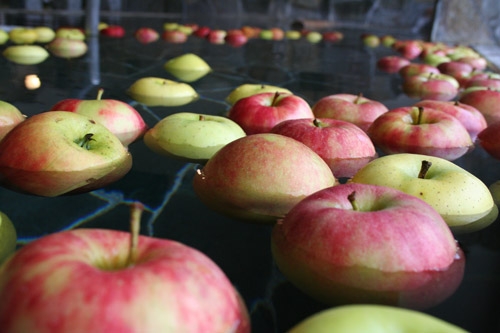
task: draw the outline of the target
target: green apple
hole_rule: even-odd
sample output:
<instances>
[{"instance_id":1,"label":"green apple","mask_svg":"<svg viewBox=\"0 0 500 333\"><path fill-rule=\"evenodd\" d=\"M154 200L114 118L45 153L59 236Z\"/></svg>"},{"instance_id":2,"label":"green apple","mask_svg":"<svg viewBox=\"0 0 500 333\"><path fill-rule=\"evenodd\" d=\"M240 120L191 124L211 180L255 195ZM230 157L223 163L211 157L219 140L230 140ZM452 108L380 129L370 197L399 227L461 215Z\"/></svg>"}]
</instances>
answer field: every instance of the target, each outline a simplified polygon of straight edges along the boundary
<instances>
[{"instance_id":1,"label":"green apple","mask_svg":"<svg viewBox=\"0 0 500 333\"><path fill-rule=\"evenodd\" d=\"M45 26L39 26L34 28L33 28L37 34L37 37L36 42L39 43L48 43L52 41L55 37L56 33L55 32L52 28Z\"/></svg>"},{"instance_id":2,"label":"green apple","mask_svg":"<svg viewBox=\"0 0 500 333\"><path fill-rule=\"evenodd\" d=\"M458 232L476 230L492 223L498 215L498 209L488 188L481 180L466 170L450 161L438 157L416 154L401 153L380 157L368 163L353 176L350 181L354 182L386 186L392 187L421 198L435 208L441 215L453 231Z\"/></svg>"},{"instance_id":3,"label":"green apple","mask_svg":"<svg viewBox=\"0 0 500 333\"><path fill-rule=\"evenodd\" d=\"M381 305L345 305L324 310L310 316L291 328L287 333L329 333L333 332L338 333L395 333L427 332L442 333L467 333L467 331L453 324L428 314L413 310Z\"/></svg>"},{"instance_id":4,"label":"green apple","mask_svg":"<svg viewBox=\"0 0 500 333\"><path fill-rule=\"evenodd\" d=\"M197 55L192 53L188 53L183 55L173 58L167 61L164 65L164 69L178 79L182 81L189 82L193 82L203 77L212 71L211 67L200 57Z\"/></svg>"},{"instance_id":5,"label":"green apple","mask_svg":"<svg viewBox=\"0 0 500 333\"><path fill-rule=\"evenodd\" d=\"M82 29L77 28L73 27L60 27L55 31L56 35L55 37L58 38L63 38L79 40L85 40L85 34Z\"/></svg>"},{"instance_id":6,"label":"green apple","mask_svg":"<svg viewBox=\"0 0 500 333\"><path fill-rule=\"evenodd\" d=\"M9 103L4 101L0 101L0 140L2 140L8 132L9 132L26 118L17 107Z\"/></svg>"},{"instance_id":7,"label":"green apple","mask_svg":"<svg viewBox=\"0 0 500 333\"><path fill-rule=\"evenodd\" d=\"M41 46L37 45L13 45L7 47L3 52L3 56L10 61L18 64L27 65L31 65L38 64L46 60L50 56L47 50Z\"/></svg>"},{"instance_id":8,"label":"green apple","mask_svg":"<svg viewBox=\"0 0 500 333\"><path fill-rule=\"evenodd\" d=\"M5 213L0 212L0 264L6 260L11 254L15 252L16 248L17 240L17 235L15 227L13 223Z\"/></svg>"},{"instance_id":9,"label":"green apple","mask_svg":"<svg viewBox=\"0 0 500 333\"><path fill-rule=\"evenodd\" d=\"M288 30L286 31L285 32L285 38L291 40L297 40L301 38L302 36L301 32L297 30Z\"/></svg>"},{"instance_id":10,"label":"green apple","mask_svg":"<svg viewBox=\"0 0 500 333\"><path fill-rule=\"evenodd\" d=\"M272 85L260 84L256 84L246 83L248 84L243 84L234 89L230 93L226 98L226 102L230 104L230 105L234 105L237 101L243 98L251 96L257 94L267 92L280 92L292 94L291 90L281 87Z\"/></svg>"},{"instance_id":11,"label":"green apple","mask_svg":"<svg viewBox=\"0 0 500 333\"><path fill-rule=\"evenodd\" d=\"M33 28L27 28L19 27L17 28L13 28L13 29L9 31L9 38L12 43L17 44L33 44L36 40L38 36L36 32Z\"/></svg>"},{"instance_id":12,"label":"green apple","mask_svg":"<svg viewBox=\"0 0 500 333\"><path fill-rule=\"evenodd\" d=\"M9 39L9 36L8 32L2 29L0 29L0 45L2 45L6 43Z\"/></svg>"},{"instance_id":13,"label":"green apple","mask_svg":"<svg viewBox=\"0 0 500 333\"><path fill-rule=\"evenodd\" d=\"M157 77L144 77L136 81L128 88L127 93L135 100L148 106L181 106L193 102L199 98L198 93L189 84Z\"/></svg>"},{"instance_id":14,"label":"green apple","mask_svg":"<svg viewBox=\"0 0 500 333\"><path fill-rule=\"evenodd\" d=\"M47 46L48 50L55 56L62 58L75 58L83 56L87 52L88 48L87 44L82 40L65 38L57 37L50 42Z\"/></svg>"},{"instance_id":15,"label":"green apple","mask_svg":"<svg viewBox=\"0 0 500 333\"><path fill-rule=\"evenodd\" d=\"M235 122L226 117L185 112L181 112L167 116L146 132L144 139L145 144L153 151L157 153L182 159L194 162L205 162L224 146L229 143L246 135L242 128Z\"/></svg>"}]
</instances>

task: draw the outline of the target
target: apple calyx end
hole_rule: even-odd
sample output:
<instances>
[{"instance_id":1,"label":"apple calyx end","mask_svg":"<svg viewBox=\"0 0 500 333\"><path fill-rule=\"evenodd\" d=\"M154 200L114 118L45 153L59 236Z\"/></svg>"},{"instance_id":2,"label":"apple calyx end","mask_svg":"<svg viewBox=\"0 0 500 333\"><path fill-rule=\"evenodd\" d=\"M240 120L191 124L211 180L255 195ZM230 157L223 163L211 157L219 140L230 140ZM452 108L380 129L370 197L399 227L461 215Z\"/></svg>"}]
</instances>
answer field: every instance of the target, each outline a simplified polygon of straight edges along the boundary
<instances>
[{"instance_id":1,"label":"apple calyx end","mask_svg":"<svg viewBox=\"0 0 500 333\"><path fill-rule=\"evenodd\" d=\"M358 211L358 207L356 201L356 191L352 191L347 197L354 211Z\"/></svg>"},{"instance_id":2,"label":"apple calyx end","mask_svg":"<svg viewBox=\"0 0 500 333\"><path fill-rule=\"evenodd\" d=\"M425 179L425 177L432 164L431 162L426 160L422 160L421 167L418 176L419 179Z\"/></svg>"}]
</instances>

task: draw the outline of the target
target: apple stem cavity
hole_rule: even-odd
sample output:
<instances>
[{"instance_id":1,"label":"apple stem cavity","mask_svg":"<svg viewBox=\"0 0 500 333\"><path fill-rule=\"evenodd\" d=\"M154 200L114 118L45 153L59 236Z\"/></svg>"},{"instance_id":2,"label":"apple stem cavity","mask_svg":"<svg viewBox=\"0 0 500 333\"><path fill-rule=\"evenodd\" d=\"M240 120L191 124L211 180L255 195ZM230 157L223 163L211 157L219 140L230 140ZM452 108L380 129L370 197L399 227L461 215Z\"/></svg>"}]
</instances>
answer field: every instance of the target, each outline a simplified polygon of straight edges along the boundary
<instances>
[{"instance_id":1,"label":"apple stem cavity","mask_svg":"<svg viewBox=\"0 0 500 333\"><path fill-rule=\"evenodd\" d=\"M421 164L421 167L418 176L418 178L423 179L425 179L425 177L432 164L430 161L424 160L423 160Z\"/></svg>"},{"instance_id":2,"label":"apple stem cavity","mask_svg":"<svg viewBox=\"0 0 500 333\"><path fill-rule=\"evenodd\" d=\"M97 97L96 99L98 100L102 100L101 99L104 92L104 89L102 88L101 88L98 90Z\"/></svg>"},{"instance_id":3,"label":"apple stem cavity","mask_svg":"<svg viewBox=\"0 0 500 333\"><path fill-rule=\"evenodd\" d=\"M79 146L88 150L90 150L90 141L96 141L92 138L94 134L92 133L86 133L83 138L76 142Z\"/></svg>"},{"instance_id":4,"label":"apple stem cavity","mask_svg":"<svg viewBox=\"0 0 500 333\"><path fill-rule=\"evenodd\" d=\"M318 119L317 118L313 119L313 124L314 126L319 128L324 127L322 122Z\"/></svg>"},{"instance_id":5,"label":"apple stem cavity","mask_svg":"<svg viewBox=\"0 0 500 333\"><path fill-rule=\"evenodd\" d=\"M348 195L348 199L354 211L358 211L359 210L356 202L356 192L354 191Z\"/></svg>"},{"instance_id":6,"label":"apple stem cavity","mask_svg":"<svg viewBox=\"0 0 500 333\"><path fill-rule=\"evenodd\" d=\"M138 255L138 244L140 229L141 217L144 210L144 205L139 202L135 202L131 204L130 211L130 238L129 255L127 261L127 267L133 266L136 263Z\"/></svg>"}]
</instances>

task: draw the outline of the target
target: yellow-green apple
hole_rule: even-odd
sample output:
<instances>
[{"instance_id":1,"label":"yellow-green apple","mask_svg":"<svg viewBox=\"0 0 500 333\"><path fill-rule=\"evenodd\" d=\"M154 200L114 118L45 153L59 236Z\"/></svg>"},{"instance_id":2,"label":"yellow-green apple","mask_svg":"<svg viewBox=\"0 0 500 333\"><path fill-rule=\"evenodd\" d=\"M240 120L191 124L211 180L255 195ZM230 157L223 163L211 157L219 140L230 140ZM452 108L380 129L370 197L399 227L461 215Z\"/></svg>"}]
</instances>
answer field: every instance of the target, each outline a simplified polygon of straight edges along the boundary
<instances>
[{"instance_id":1,"label":"yellow-green apple","mask_svg":"<svg viewBox=\"0 0 500 333\"><path fill-rule=\"evenodd\" d=\"M305 38L308 42L315 44L320 42L323 40L323 36L321 32L317 31L310 31L306 33Z\"/></svg>"},{"instance_id":2,"label":"yellow-green apple","mask_svg":"<svg viewBox=\"0 0 500 333\"><path fill-rule=\"evenodd\" d=\"M146 132L144 136L144 142L148 148L157 153L193 162L205 163L210 158L219 150L228 143L245 136L246 134L238 124L226 117L213 115L200 114L188 112L180 112L169 115L162 119Z\"/></svg>"},{"instance_id":3,"label":"yellow-green apple","mask_svg":"<svg viewBox=\"0 0 500 333\"><path fill-rule=\"evenodd\" d=\"M367 132L375 145L387 154L404 153L412 153L436 156L449 160L455 160L467 153L473 148L473 142L468 132L462 123L455 117L444 112L428 108L413 106L406 106L393 109L383 114L376 119L369 128Z\"/></svg>"},{"instance_id":4,"label":"yellow-green apple","mask_svg":"<svg viewBox=\"0 0 500 333\"><path fill-rule=\"evenodd\" d=\"M482 131L478 135L477 140L479 145L489 154L496 159L500 159L500 122L496 122L489 125Z\"/></svg>"},{"instance_id":5,"label":"yellow-green apple","mask_svg":"<svg viewBox=\"0 0 500 333\"><path fill-rule=\"evenodd\" d=\"M438 68L434 66L422 63L418 63L414 62L407 65L401 68L398 73L404 78L404 77L416 75L426 73L430 73L439 74L440 72Z\"/></svg>"},{"instance_id":6,"label":"yellow-green apple","mask_svg":"<svg viewBox=\"0 0 500 333\"><path fill-rule=\"evenodd\" d=\"M460 85L458 81L452 76L445 74L424 73L421 74L405 77L402 84L402 89L405 94L412 98L421 99L426 99L443 100L447 101L451 100L457 96L459 91Z\"/></svg>"},{"instance_id":7,"label":"yellow-green apple","mask_svg":"<svg viewBox=\"0 0 500 333\"><path fill-rule=\"evenodd\" d=\"M209 64L199 56L193 53L187 53L182 55L172 58L165 63L163 67L167 72L171 74L178 79L182 81L189 82L193 82L198 80L206 75L212 71L212 70Z\"/></svg>"},{"instance_id":8,"label":"yellow-green apple","mask_svg":"<svg viewBox=\"0 0 500 333\"><path fill-rule=\"evenodd\" d=\"M397 73L401 70L400 69L409 64L410 64L411 61L401 56L393 55L388 55L382 57L378 59L376 63L376 67L380 70L387 73Z\"/></svg>"},{"instance_id":9,"label":"yellow-green apple","mask_svg":"<svg viewBox=\"0 0 500 333\"><path fill-rule=\"evenodd\" d=\"M66 194L87 192L107 185L121 178L130 170L133 158L117 137L104 126L90 118L76 113L63 111L47 111L29 117L11 130L0 142L0 184L5 187L19 192L48 197L52 197Z\"/></svg>"},{"instance_id":10,"label":"yellow-green apple","mask_svg":"<svg viewBox=\"0 0 500 333\"><path fill-rule=\"evenodd\" d=\"M275 223L277 219L281 218L299 201L308 195L326 187L334 186L337 182L331 170L321 157L305 145L294 139L281 135L269 133L263 133L246 136L231 142L220 149L195 175L193 182L194 191L203 203L215 211L233 218L259 223Z\"/></svg>"},{"instance_id":11,"label":"yellow-green apple","mask_svg":"<svg viewBox=\"0 0 500 333\"><path fill-rule=\"evenodd\" d=\"M366 46L372 48L378 47L380 44L380 40L379 36L376 35L371 33L366 33L361 35L361 40L364 46Z\"/></svg>"},{"instance_id":12,"label":"yellow-green apple","mask_svg":"<svg viewBox=\"0 0 500 333\"><path fill-rule=\"evenodd\" d=\"M471 74L475 71L474 67L467 63L458 61L452 61L444 62L438 65L437 67L442 74L446 74L451 76L455 78L459 82L460 86L464 86Z\"/></svg>"},{"instance_id":13,"label":"yellow-green apple","mask_svg":"<svg viewBox=\"0 0 500 333\"><path fill-rule=\"evenodd\" d=\"M158 77L144 77L137 80L128 88L127 93L135 100L140 103L150 106L179 106L191 103L199 99L199 96L192 86L188 84Z\"/></svg>"},{"instance_id":14,"label":"yellow-green apple","mask_svg":"<svg viewBox=\"0 0 500 333\"><path fill-rule=\"evenodd\" d=\"M188 35L184 32L179 30L164 30L161 35L161 38L166 41L170 43L179 44L185 43L188 39Z\"/></svg>"},{"instance_id":15,"label":"yellow-green apple","mask_svg":"<svg viewBox=\"0 0 500 333\"><path fill-rule=\"evenodd\" d=\"M196 249L177 241L140 235L132 237L129 233L116 230L92 228L83 228L49 234L31 242L18 250L0 269L0 296L4 301L0 306L0 322L5 332L35 332L40 333L127 332L142 333L173 332L223 332L250 333L250 326L247 309L240 296L220 267L205 254Z\"/></svg>"},{"instance_id":16,"label":"yellow-green apple","mask_svg":"<svg viewBox=\"0 0 500 333\"><path fill-rule=\"evenodd\" d=\"M176 22L167 22L163 24L163 29L166 30L177 30L179 28L180 24Z\"/></svg>"},{"instance_id":17,"label":"yellow-green apple","mask_svg":"<svg viewBox=\"0 0 500 333\"><path fill-rule=\"evenodd\" d=\"M451 61L451 58L444 54L439 52L435 53L432 53L432 52L425 55L422 60L425 63L433 66L437 66L442 63Z\"/></svg>"},{"instance_id":18,"label":"yellow-green apple","mask_svg":"<svg viewBox=\"0 0 500 333\"><path fill-rule=\"evenodd\" d=\"M498 107L500 104L500 90L495 89L486 87L478 87L471 87L464 90L460 96L459 101L462 103L473 106L481 112L485 118L488 125L495 123L500 121L500 108Z\"/></svg>"},{"instance_id":19,"label":"yellow-green apple","mask_svg":"<svg viewBox=\"0 0 500 333\"><path fill-rule=\"evenodd\" d=\"M459 120L469 133L473 142L476 140L478 133L487 127L487 124L485 119L481 112L475 108L469 105L455 101L422 100L413 105L418 107L422 107L425 109L430 108L435 110L442 111L455 117Z\"/></svg>"},{"instance_id":20,"label":"yellow-green apple","mask_svg":"<svg viewBox=\"0 0 500 333\"><path fill-rule=\"evenodd\" d=\"M467 331L456 325L436 317L420 311L384 305L371 305L363 304L361 305L347 305L329 308L311 315L292 327L287 333L329 333L333 332L338 333L374 333L378 332L389 333L435 332L448 333L467 333Z\"/></svg>"},{"instance_id":21,"label":"yellow-green apple","mask_svg":"<svg viewBox=\"0 0 500 333\"><path fill-rule=\"evenodd\" d=\"M0 29L0 45L2 45L6 44L9 39L9 34L6 30L2 29Z\"/></svg>"},{"instance_id":22,"label":"yellow-green apple","mask_svg":"<svg viewBox=\"0 0 500 333\"><path fill-rule=\"evenodd\" d=\"M184 33L189 36L190 35L191 35L196 28L196 26L192 24L179 24L179 25L176 30L180 31Z\"/></svg>"},{"instance_id":23,"label":"yellow-green apple","mask_svg":"<svg viewBox=\"0 0 500 333\"><path fill-rule=\"evenodd\" d=\"M388 108L381 102L359 95L343 93L334 94L326 96L318 100L312 107L315 117L320 118L331 118L350 122L356 125L365 131L366 131L373 121L381 115L387 112Z\"/></svg>"},{"instance_id":24,"label":"yellow-green apple","mask_svg":"<svg viewBox=\"0 0 500 333\"><path fill-rule=\"evenodd\" d=\"M244 45L248 42L248 38L243 32L241 29L228 29L225 38L225 43L231 46L236 47L240 47Z\"/></svg>"},{"instance_id":25,"label":"yellow-green apple","mask_svg":"<svg viewBox=\"0 0 500 333\"><path fill-rule=\"evenodd\" d=\"M37 35L36 31L32 28L22 27L15 27L9 31L9 39L12 43L17 44L31 44L35 43L37 39Z\"/></svg>"},{"instance_id":26,"label":"yellow-green apple","mask_svg":"<svg viewBox=\"0 0 500 333\"><path fill-rule=\"evenodd\" d=\"M260 30L259 35L260 38L266 40L275 40L275 41L279 40L283 40L285 37L285 32L283 29L276 27L271 27L273 28L264 29Z\"/></svg>"},{"instance_id":27,"label":"yellow-green apple","mask_svg":"<svg viewBox=\"0 0 500 333\"><path fill-rule=\"evenodd\" d=\"M225 101L231 105L234 105L239 99L261 93L267 92L271 92L275 93L276 92L293 94L289 89L273 85L261 84L247 83L239 86L232 90L226 98Z\"/></svg>"},{"instance_id":28,"label":"yellow-green apple","mask_svg":"<svg viewBox=\"0 0 500 333\"><path fill-rule=\"evenodd\" d=\"M302 36L301 32L299 30L295 30L291 29L293 30L286 30L285 33L285 39L292 40L299 40Z\"/></svg>"},{"instance_id":29,"label":"yellow-green apple","mask_svg":"<svg viewBox=\"0 0 500 333\"><path fill-rule=\"evenodd\" d=\"M22 114L18 108L12 104L4 101L0 101L0 142L4 138L6 134L12 130L13 128L26 119L26 116Z\"/></svg>"},{"instance_id":30,"label":"yellow-green apple","mask_svg":"<svg viewBox=\"0 0 500 333\"><path fill-rule=\"evenodd\" d=\"M416 40L397 40L392 46L393 49L403 57L410 60L416 59L421 53L423 49L421 42L422 41Z\"/></svg>"},{"instance_id":31,"label":"yellow-green apple","mask_svg":"<svg viewBox=\"0 0 500 333\"><path fill-rule=\"evenodd\" d=\"M310 106L306 100L297 95L293 94L274 92L266 92L243 98L237 101L229 110L228 117L240 125L247 134L265 133L270 131L275 125L285 120L301 118L315 118Z\"/></svg>"},{"instance_id":32,"label":"yellow-green apple","mask_svg":"<svg viewBox=\"0 0 500 333\"><path fill-rule=\"evenodd\" d=\"M121 142L125 147L143 136L148 128L139 112L134 108L128 104L115 99L101 99L103 93L103 89L99 89L97 99L93 100L86 100L73 98L61 100L51 107L49 111L68 111L84 115L94 120L103 125L111 131Z\"/></svg>"},{"instance_id":33,"label":"yellow-green apple","mask_svg":"<svg viewBox=\"0 0 500 333\"><path fill-rule=\"evenodd\" d=\"M83 30L79 28L75 27L70 27L64 26L56 29L55 34L56 32L56 38L62 38L80 40L85 40L85 34Z\"/></svg>"},{"instance_id":34,"label":"yellow-green apple","mask_svg":"<svg viewBox=\"0 0 500 333\"><path fill-rule=\"evenodd\" d=\"M483 87L490 88L496 90L500 90L500 74L483 73L479 72L475 72L463 83L463 89L474 87Z\"/></svg>"},{"instance_id":35,"label":"yellow-green apple","mask_svg":"<svg viewBox=\"0 0 500 333\"><path fill-rule=\"evenodd\" d=\"M41 46L37 45L12 45L5 48L2 54L5 58L14 63L24 65L31 65L38 64L46 60L49 56L49 54L45 48Z\"/></svg>"},{"instance_id":36,"label":"yellow-green apple","mask_svg":"<svg viewBox=\"0 0 500 333\"><path fill-rule=\"evenodd\" d=\"M154 42L158 40L160 36L158 32L154 29L149 27L142 27L137 29L134 33L134 38L135 36L136 40L143 44L148 44Z\"/></svg>"},{"instance_id":37,"label":"yellow-green apple","mask_svg":"<svg viewBox=\"0 0 500 333\"><path fill-rule=\"evenodd\" d=\"M104 28L99 30L99 34L103 36L114 38L122 38L124 37L126 32L124 28L122 26L118 25L108 25L108 26Z\"/></svg>"},{"instance_id":38,"label":"yellow-green apple","mask_svg":"<svg viewBox=\"0 0 500 333\"><path fill-rule=\"evenodd\" d=\"M222 29L211 29L205 38L212 44L221 45L221 44L225 44L225 36L227 35L227 31Z\"/></svg>"},{"instance_id":39,"label":"yellow-green apple","mask_svg":"<svg viewBox=\"0 0 500 333\"><path fill-rule=\"evenodd\" d=\"M53 29L47 26L38 26L34 28L33 28L37 34L37 37L35 42L44 44L47 43L51 42L55 37L56 33Z\"/></svg>"},{"instance_id":40,"label":"yellow-green apple","mask_svg":"<svg viewBox=\"0 0 500 333\"><path fill-rule=\"evenodd\" d=\"M271 133L283 135L293 138L305 144L318 154L330 167L334 175L338 178L350 178L362 167L377 156L375 148L370 138L362 129L350 122L329 118L316 118L312 119L304 118L283 121L272 128Z\"/></svg>"},{"instance_id":41,"label":"yellow-green apple","mask_svg":"<svg viewBox=\"0 0 500 333\"><path fill-rule=\"evenodd\" d=\"M54 39L47 45L47 49L55 56L62 58L67 58L67 59L80 57L84 55L87 51L88 47L85 41L77 39L63 38L58 37Z\"/></svg>"},{"instance_id":42,"label":"yellow-green apple","mask_svg":"<svg viewBox=\"0 0 500 333\"><path fill-rule=\"evenodd\" d=\"M16 229L14 225L8 216L4 213L0 211L0 265L9 257L15 252L17 243L17 233Z\"/></svg>"},{"instance_id":43,"label":"yellow-green apple","mask_svg":"<svg viewBox=\"0 0 500 333\"><path fill-rule=\"evenodd\" d=\"M273 228L271 241L273 257L279 269L291 283L311 297L326 304L377 303L419 309L427 308L440 303L456 290L463 278L465 258L448 226L438 212L423 200L399 190L385 186L354 183L346 183L320 190L308 196L295 205Z\"/></svg>"},{"instance_id":44,"label":"yellow-green apple","mask_svg":"<svg viewBox=\"0 0 500 333\"><path fill-rule=\"evenodd\" d=\"M486 185L478 178L466 170L454 163L439 157L424 155L403 153L380 157L368 163L352 177L351 182L388 186L398 189L422 199L428 203L438 211L453 231L471 230L477 226L493 222L498 214L498 210Z\"/></svg>"},{"instance_id":45,"label":"yellow-green apple","mask_svg":"<svg viewBox=\"0 0 500 333\"><path fill-rule=\"evenodd\" d=\"M390 35L384 35L380 37L380 41L382 45L386 47L391 48L397 40L394 36Z\"/></svg>"}]
</instances>

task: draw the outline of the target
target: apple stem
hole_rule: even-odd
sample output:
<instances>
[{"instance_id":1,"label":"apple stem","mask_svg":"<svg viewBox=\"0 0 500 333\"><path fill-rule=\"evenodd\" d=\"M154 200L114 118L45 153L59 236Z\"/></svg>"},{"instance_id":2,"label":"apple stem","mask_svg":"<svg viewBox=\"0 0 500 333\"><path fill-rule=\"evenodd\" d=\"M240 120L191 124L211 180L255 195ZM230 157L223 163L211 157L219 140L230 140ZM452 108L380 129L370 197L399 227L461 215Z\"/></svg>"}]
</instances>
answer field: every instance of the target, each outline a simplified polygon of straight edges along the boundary
<instances>
[{"instance_id":1,"label":"apple stem","mask_svg":"<svg viewBox=\"0 0 500 333\"><path fill-rule=\"evenodd\" d=\"M362 92L361 94L360 92L354 102L356 104L358 104L363 96Z\"/></svg>"},{"instance_id":2,"label":"apple stem","mask_svg":"<svg viewBox=\"0 0 500 333\"><path fill-rule=\"evenodd\" d=\"M323 127L322 124L322 123L319 119L315 118L314 117L313 122L314 126L317 127Z\"/></svg>"},{"instance_id":3,"label":"apple stem","mask_svg":"<svg viewBox=\"0 0 500 333\"><path fill-rule=\"evenodd\" d=\"M425 177L432 164L430 161L424 160L423 160L421 164L421 167L418 176L418 178L423 179L425 179Z\"/></svg>"},{"instance_id":4,"label":"apple stem","mask_svg":"<svg viewBox=\"0 0 500 333\"><path fill-rule=\"evenodd\" d=\"M104 89L102 88L101 87L98 91L97 96L97 100L101 100L102 96L104 92Z\"/></svg>"},{"instance_id":5,"label":"apple stem","mask_svg":"<svg viewBox=\"0 0 500 333\"><path fill-rule=\"evenodd\" d=\"M422 118L423 113L424 109L423 107L418 107L418 112L416 124L421 124Z\"/></svg>"},{"instance_id":6,"label":"apple stem","mask_svg":"<svg viewBox=\"0 0 500 333\"><path fill-rule=\"evenodd\" d=\"M276 91L273 98L271 105L274 105L280 95L281 95L280 92Z\"/></svg>"},{"instance_id":7,"label":"apple stem","mask_svg":"<svg viewBox=\"0 0 500 333\"><path fill-rule=\"evenodd\" d=\"M205 120L205 116L203 115L199 115L199 121L204 121Z\"/></svg>"},{"instance_id":8,"label":"apple stem","mask_svg":"<svg viewBox=\"0 0 500 333\"><path fill-rule=\"evenodd\" d=\"M139 202L135 202L131 204L130 211L130 241L129 254L127 262L127 267L134 265L137 260L138 254L138 244L140 229L140 223L142 214L144 210L144 205Z\"/></svg>"},{"instance_id":9,"label":"apple stem","mask_svg":"<svg viewBox=\"0 0 500 333\"><path fill-rule=\"evenodd\" d=\"M90 144L89 146L90 141L96 141L92 138L94 134L92 133L88 133L84 135L84 137L80 140L75 142L79 145L79 146L88 150L90 150Z\"/></svg>"},{"instance_id":10,"label":"apple stem","mask_svg":"<svg viewBox=\"0 0 500 333\"><path fill-rule=\"evenodd\" d=\"M358 207L355 199L356 195L356 194L355 190L348 195L348 199L351 204L353 210L356 211L358 210Z\"/></svg>"}]
</instances>

